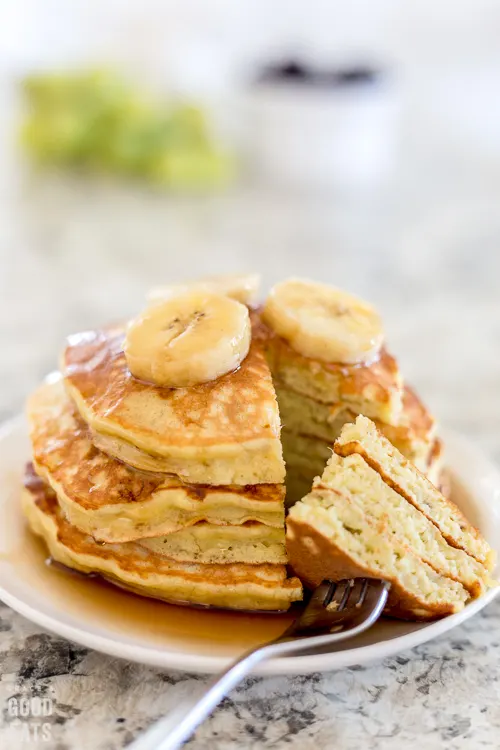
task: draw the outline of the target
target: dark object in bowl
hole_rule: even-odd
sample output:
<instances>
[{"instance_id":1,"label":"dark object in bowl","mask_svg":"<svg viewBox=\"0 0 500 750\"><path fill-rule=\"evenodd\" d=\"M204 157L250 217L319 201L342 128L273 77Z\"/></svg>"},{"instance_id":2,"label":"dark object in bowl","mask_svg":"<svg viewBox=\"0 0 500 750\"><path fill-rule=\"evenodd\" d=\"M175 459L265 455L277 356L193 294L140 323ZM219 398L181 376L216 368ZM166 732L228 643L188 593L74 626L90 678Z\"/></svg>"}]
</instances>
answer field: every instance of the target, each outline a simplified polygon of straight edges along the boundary
<instances>
[{"instance_id":1,"label":"dark object in bowl","mask_svg":"<svg viewBox=\"0 0 500 750\"><path fill-rule=\"evenodd\" d=\"M383 74L381 70L367 65L355 65L336 68L320 70L296 60L290 60L266 66L257 79L257 83L294 84L327 88L339 88L371 85L378 82Z\"/></svg>"}]
</instances>

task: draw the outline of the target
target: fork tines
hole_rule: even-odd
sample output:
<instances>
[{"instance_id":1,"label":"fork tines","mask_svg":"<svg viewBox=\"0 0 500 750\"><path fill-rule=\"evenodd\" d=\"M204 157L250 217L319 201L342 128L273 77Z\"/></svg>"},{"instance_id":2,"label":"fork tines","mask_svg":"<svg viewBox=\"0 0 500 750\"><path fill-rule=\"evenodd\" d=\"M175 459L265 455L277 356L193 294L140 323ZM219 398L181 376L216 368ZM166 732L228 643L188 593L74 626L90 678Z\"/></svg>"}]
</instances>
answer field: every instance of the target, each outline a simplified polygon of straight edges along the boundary
<instances>
[{"instance_id":1,"label":"fork tines","mask_svg":"<svg viewBox=\"0 0 500 750\"><path fill-rule=\"evenodd\" d=\"M348 579L337 582L327 582L329 585L322 605L329 611L341 612L347 605L361 607L365 599L368 589L370 579L364 578L359 578L355 579Z\"/></svg>"}]
</instances>

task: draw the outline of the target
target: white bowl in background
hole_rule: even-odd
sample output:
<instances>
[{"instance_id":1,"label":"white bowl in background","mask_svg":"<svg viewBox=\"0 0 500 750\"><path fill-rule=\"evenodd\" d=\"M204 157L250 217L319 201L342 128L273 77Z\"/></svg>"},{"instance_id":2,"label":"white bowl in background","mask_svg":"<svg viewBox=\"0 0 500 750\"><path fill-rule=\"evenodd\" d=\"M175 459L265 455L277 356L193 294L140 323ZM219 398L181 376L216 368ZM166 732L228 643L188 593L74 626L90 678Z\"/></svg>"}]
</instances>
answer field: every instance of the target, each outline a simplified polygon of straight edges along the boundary
<instances>
[{"instance_id":1,"label":"white bowl in background","mask_svg":"<svg viewBox=\"0 0 500 750\"><path fill-rule=\"evenodd\" d=\"M266 182L311 188L334 188L371 186L386 180L392 172L398 142L400 109L396 86L392 80L383 77L372 82L332 86L287 82L262 82L255 85L249 96L248 140L247 149L252 169L256 177Z\"/></svg>"}]
</instances>

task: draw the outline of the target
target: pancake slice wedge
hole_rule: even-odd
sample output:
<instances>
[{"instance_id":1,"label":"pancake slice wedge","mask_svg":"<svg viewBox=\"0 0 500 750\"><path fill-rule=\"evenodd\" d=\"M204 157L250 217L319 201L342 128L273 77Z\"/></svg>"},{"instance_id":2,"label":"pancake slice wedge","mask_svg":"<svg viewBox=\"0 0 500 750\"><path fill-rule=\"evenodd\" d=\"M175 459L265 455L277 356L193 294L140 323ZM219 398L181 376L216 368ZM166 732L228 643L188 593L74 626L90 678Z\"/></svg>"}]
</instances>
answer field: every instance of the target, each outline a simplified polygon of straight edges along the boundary
<instances>
[{"instance_id":1,"label":"pancake slice wedge","mask_svg":"<svg viewBox=\"0 0 500 750\"><path fill-rule=\"evenodd\" d=\"M43 538L53 559L73 569L86 573L97 573L112 582L142 595L175 603L187 603L235 609L279 611L288 609L291 603L302 598L301 584L297 578L287 578L285 565L248 565L242 564L208 565L178 562L133 543L99 545L94 539L71 526L61 512L54 493L40 482L28 482L22 493L22 505L24 514L32 531Z\"/></svg>"},{"instance_id":2,"label":"pancake slice wedge","mask_svg":"<svg viewBox=\"0 0 500 750\"><path fill-rule=\"evenodd\" d=\"M386 579L392 584L387 610L389 614L406 619L432 619L458 611L471 599L479 596L488 588L497 584L490 577L490 567L494 554L477 531L474 535L484 552L485 564L466 550L452 544L431 519L385 480L385 472L395 449L384 437L384 449L378 455L378 470L356 451L344 456L339 455L339 446L345 433L352 437L355 428L361 439L367 434L377 430L371 421L359 416L355 424L345 426L322 475L315 480L311 492L291 508L287 521L287 548L292 568L306 585L316 586L325 578L334 579L366 575ZM407 461L406 473L426 480L427 497L439 492ZM451 519L459 512L453 503L442 498L442 503ZM463 526L469 523L463 518Z\"/></svg>"},{"instance_id":3,"label":"pancake slice wedge","mask_svg":"<svg viewBox=\"0 0 500 750\"><path fill-rule=\"evenodd\" d=\"M390 542L395 539L437 572L461 583L474 599L481 594L493 583L485 567L473 557L463 550L450 545L432 522L403 497L385 483L378 473L367 464L360 455L354 454L343 458L334 453L328 463L322 477L315 481L313 489L331 491L343 495L363 512L367 523L378 530L380 534ZM337 494L325 496L322 507L326 507L329 501L335 504Z\"/></svg>"},{"instance_id":4,"label":"pancake slice wedge","mask_svg":"<svg viewBox=\"0 0 500 750\"><path fill-rule=\"evenodd\" d=\"M357 453L379 474L387 486L391 487L429 519L439 530L450 545L462 549L482 563L489 571L493 570L497 556L477 529L473 527L453 502L444 497L434 485L422 474L378 431L373 423L365 417L359 416L355 423L346 425L334 445L335 453L344 457Z\"/></svg>"}]
</instances>

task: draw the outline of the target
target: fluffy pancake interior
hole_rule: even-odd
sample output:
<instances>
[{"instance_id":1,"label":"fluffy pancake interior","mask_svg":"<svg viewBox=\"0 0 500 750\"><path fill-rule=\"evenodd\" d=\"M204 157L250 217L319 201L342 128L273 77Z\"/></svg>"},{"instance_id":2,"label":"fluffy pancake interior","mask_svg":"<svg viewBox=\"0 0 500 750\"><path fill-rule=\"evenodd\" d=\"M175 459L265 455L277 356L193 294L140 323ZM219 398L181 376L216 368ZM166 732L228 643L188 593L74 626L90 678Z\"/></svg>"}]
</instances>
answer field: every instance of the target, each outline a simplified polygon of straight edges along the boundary
<instances>
[{"instance_id":1,"label":"fluffy pancake interior","mask_svg":"<svg viewBox=\"0 0 500 750\"><path fill-rule=\"evenodd\" d=\"M337 454L345 456L357 453L378 472L386 484L392 487L434 523L449 543L466 551L486 566L489 571L493 569L495 562L495 554L481 534L471 525L456 506L441 494L431 482L408 462L376 428L374 424L367 418L360 416L355 423L344 426L340 437L333 447Z\"/></svg>"},{"instance_id":2,"label":"fluffy pancake interior","mask_svg":"<svg viewBox=\"0 0 500 750\"><path fill-rule=\"evenodd\" d=\"M463 584L473 597L480 595L488 585L489 576L484 566L461 549L450 546L434 524L404 498L384 483L380 475L365 462L362 457L356 454L343 458L333 454L321 479L316 480L314 489L334 490L346 496L363 511L367 523L374 527L389 544L395 538L435 570ZM337 495L329 494L323 498L322 507L328 507L335 502Z\"/></svg>"},{"instance_id":3,"label":"fluffy pancake interior","mask_svg":"<svg viewBox=\"0 0 500 750\"><path fill-rule=\"evenodd\" d=\"M239 609L260 610L286 610L292 601L301 600L301 585L297 578L287 579L285 565L248 565L240 564L208 565L178 562L148 550L136 543L101 545L92 538L80 532L69 524L59 510L56 499L41 485L37 487L24 488L22 496L23 511L32 530L44 539L53 558L71 568L84 572L96 572L113 581L144 595L175 602L187 602Z\"/></svg>"},{"instance_id":4,"label":"fluffy pancake interior","mask_svg":"<svg viewBox=\"0 0 500 750\"><path fill-rule=\"evenodd\" d=\"M356 416L346 403L326 404L286 388L281 383L276 383L276 390L282 421L288 431L309 435L330 443L337 439L344 424L355 420ZM398 426L377 422L377 426L396 447L413 463L419 463L424 469L427 463L435 434L435 422L415 393L406 385L404 393L404 407Z\"/></svg>"},{"instance_id":5,"label":"fluffy pancake interior","mask_svg":"<svg viewBox=\"0 0 500 750\"><path fill-rule=\"evenodd\" d=\"M312 528L323 538L329 541L334 549L339 550L359 570L370 571L371 575L397 583L413 600L419 603L419 614L427 614L444 609L445 613L461 609L470 596L461 584L438 573L395 539L389 541L367 517L359 506L340 493L321 487L315 487L312 493L292 507L287 524L287 539L291 542L288 547L290 563L297 574L308 583L308 561L297 554L293 539L298 535L302 535L304 540L308 539L307 529ZM315 550L311 549L303 555L313 554ZM328 569L328 560L324 569ZM321 559L317 565L322 565ZM318 581L312 581L316 586Z\"/></svg>"},{"instance_id":6,"label":"fluffy pancake interior","mask_svg":"<svg viewBox=\"0 0 500 750\"><path fill-rule=\"evenodd\" d=\"M332 444L311 436L289 431L286 427L282 431L282 436L283 450L287 466L300 469L305 475L310 477L310 484L315 475L321 475L326 463L332 452Z\"/></svg>"}]
</instances>

